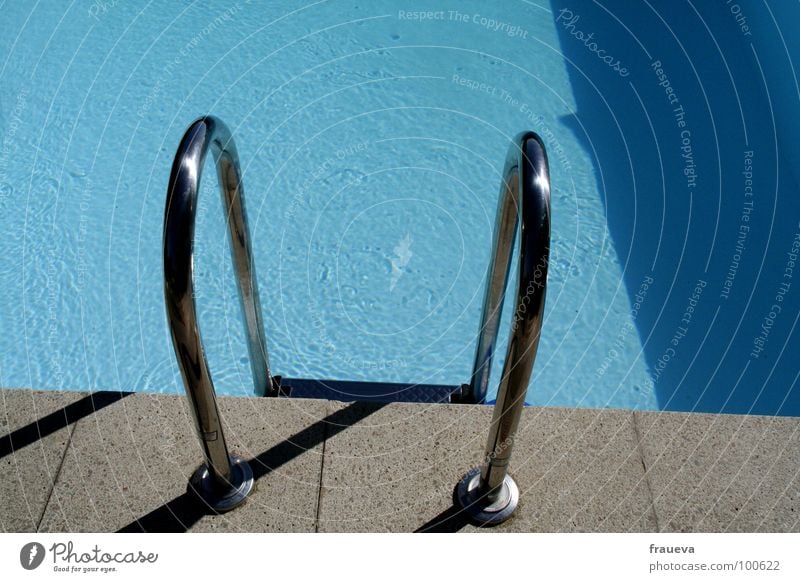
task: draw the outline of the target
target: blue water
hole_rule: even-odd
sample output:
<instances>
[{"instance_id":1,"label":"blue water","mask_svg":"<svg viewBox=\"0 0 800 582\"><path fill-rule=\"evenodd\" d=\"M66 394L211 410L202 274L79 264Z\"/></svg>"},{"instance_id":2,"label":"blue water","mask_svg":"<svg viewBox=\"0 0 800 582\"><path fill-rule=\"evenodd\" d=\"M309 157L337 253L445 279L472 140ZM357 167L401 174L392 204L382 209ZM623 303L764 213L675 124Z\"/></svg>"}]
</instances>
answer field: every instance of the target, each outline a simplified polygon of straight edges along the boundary
<instances>
[{"instance_id":1,"label":"blue water","mask_svg":"<svg viewBox=\"0 0 800 582\"><path fill-rule=\"evenodd\" d=\"M430 15L423 3L369 2L87 2L4 3L0 23L0 257L0 385L60 389L183 390L166 327L161 274L161 236L166 184L174 151L186 126L201 114L217 114L232 128L240 152L273 372L284 376L457 384L469 379L502 166L510 137L527 128L539 132L549 149L553 190L553 235L546 319L527 402L534 404L800 415L797 355L800 284L792 259L800 233L798 84L791 58L798 58L797 7L740 1L737 14L724 2L595 3L588 0L493 3L445 2ZM197 302L212 373L219 393L247 395L252 389L219 195L208 171L200 196L196 252Z\"/></svg>"}]
</instances>

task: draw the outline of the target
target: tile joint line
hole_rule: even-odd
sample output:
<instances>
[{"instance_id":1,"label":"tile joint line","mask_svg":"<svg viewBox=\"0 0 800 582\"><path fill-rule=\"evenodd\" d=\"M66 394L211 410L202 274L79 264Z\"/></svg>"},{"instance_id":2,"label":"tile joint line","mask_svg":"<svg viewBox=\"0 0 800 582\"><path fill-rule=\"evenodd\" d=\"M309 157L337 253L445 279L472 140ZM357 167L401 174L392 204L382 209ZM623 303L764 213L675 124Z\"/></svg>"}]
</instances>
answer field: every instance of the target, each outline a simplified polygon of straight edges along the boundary
<instances>
[{"instance_id":1,"label":"tile joint line","mask_svg":"<svg viewBox=\"0 0 800 582\"><path fill-rule=\"evenodd\" d=\"M61 475L68 451L71 446L73 436L78 424L83 419L79 419L72 423L67 425L68 431L67 441L64 447L63 453L61 457L53 480L44 505L36 526L36 532L39 533L43 521L51 502L55 489L57 483Z\"/></svg>"},{"instance_id":2,"label":"tile joint line","mask_svg":"<svg viewBox=\"0 0 800 582\"><path fill-rule=\"evenodd\" d=\"M328 423L324 423L323 428L323 435L321 457L320 469L318 487L318 494L316 508L316 513L314 523L314 529L315 533L319 533L319 523L321 511L322 493L323 481L325 466L326 443L329 437ZM326 414L330 407L326 406Z\"/></svg>"},{"instance_id":3,"label":"tile joint line","mask_svg":"<svg viewBox=\"0 0 800 582\"><path fill-rule=\"evenodd\" d=\"M632 422L636 440L636 445L644 472L644 478L648 493L650 498L650 502L657 532L661 532L658 515L655 503L655 498L649 476L648 469L645 458L640 431L638 426L637 411L631 409Z\"/></svg>"}]
</instances>

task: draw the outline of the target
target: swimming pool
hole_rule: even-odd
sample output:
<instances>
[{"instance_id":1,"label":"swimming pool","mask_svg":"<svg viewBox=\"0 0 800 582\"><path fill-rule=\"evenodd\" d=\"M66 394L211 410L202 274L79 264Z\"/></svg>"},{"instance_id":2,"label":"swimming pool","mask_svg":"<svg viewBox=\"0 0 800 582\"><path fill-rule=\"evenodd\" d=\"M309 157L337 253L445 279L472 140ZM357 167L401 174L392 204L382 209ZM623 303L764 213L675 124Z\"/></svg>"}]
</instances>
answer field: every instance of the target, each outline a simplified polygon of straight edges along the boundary
<instances>
[{"instance_id":1,"label":"swimming pool","mask_svg":"<svg viewBox=\"0 0 800 582\"><path fill-rule=\"evenodd\" d=\"M6 6L0 29L0 208L2 219L0 386L182 392L164 315L161 242L166 184L174 151L186 126L200 114L216 114L232 128L241 158L273 373L296 377L453 384L467 381L471 369L502 166L509 139L524 128L538 131L549 149L553 189L552 248L546 319L527 402L532 404L798 415L797 364L800 284L793 283L800 236L796 139L800 134L800 92L791 58L800 55L799 42L786 32L798 8L755 2L646 2L636 5L558 0L497 5L453 1L433 11L418 3L182 2L164 5L91 0L65 6L54 2ZM251 394L250 374L220 200L208 173L200 195L196 258L197 303L214 382L222 394Z\"/></svg>"}]
</instances>

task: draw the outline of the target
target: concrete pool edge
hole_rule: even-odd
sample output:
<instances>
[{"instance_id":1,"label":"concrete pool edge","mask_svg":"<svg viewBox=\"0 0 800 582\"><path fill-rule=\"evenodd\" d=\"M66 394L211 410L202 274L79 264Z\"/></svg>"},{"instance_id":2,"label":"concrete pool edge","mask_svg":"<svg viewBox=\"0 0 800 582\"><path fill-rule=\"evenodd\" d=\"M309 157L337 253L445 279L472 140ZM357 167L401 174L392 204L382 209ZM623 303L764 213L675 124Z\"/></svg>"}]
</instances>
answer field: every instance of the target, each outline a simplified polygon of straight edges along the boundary
<instances>
[{"instance_id":1,"label":"concrete pool edge","mask_svg":"<svg viewBox=\"0 0 800 582\"><path fill-rule=\"evenodd\" d=\"M88 392L46 392L23 389L4 389L0 391L0 498L0 525L4 531L369 531L384 532L477 530L452 509L452 490L462 474L480 462L492 408L466 405L345 403L321 400L220 397L220 406L231 450L251 460L258 479L254 495L241 507L226 515L206 516L186 494L187 479L200 462L201 455L184 396L149 393ZM800 531L800 418L533 407L524 409L510 468L521 488L521 503L515 518L490 531L746 531Z\"/></svg>"}]
</instances>

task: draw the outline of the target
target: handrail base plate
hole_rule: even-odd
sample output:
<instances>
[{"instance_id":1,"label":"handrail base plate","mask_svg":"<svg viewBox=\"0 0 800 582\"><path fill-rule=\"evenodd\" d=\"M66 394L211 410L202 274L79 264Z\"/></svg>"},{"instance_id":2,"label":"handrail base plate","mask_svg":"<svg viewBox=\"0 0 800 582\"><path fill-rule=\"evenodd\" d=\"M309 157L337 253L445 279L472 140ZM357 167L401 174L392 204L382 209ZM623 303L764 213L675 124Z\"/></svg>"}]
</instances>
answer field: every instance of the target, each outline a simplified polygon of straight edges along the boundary
<instances>
[{"instance_id":1,"label":"handrail base plate","mask_svg":"<svg viewBox=\"0 0 800 582\"><path fill-rule=\"evenodd\" d=\"M252 470L247 462L242 458L236 455L229 455L232 473L230 488L226 491L221 493L217 484L205 464L201 465L190 478L189 490L201 499L212 510L217 513L223 513L231 510L242 504L254 488L254 479Z\"/></svg>"},{"instance_id":2,"label":"handrail base plate","mask_svg":"<svg viewBox=\"0 0 800 582\"><path fill-rule=\"evenodd\" d=\"M459 504L470 518L478 525L488 527L498 525L509 519L518 506L519 500L519 488L511 476L507 474L498 492L494 496L481 491L480 485L481 479L481 471L478 467L468 472L457 485L455 495Z\"/></svg>"}]
</instances>

